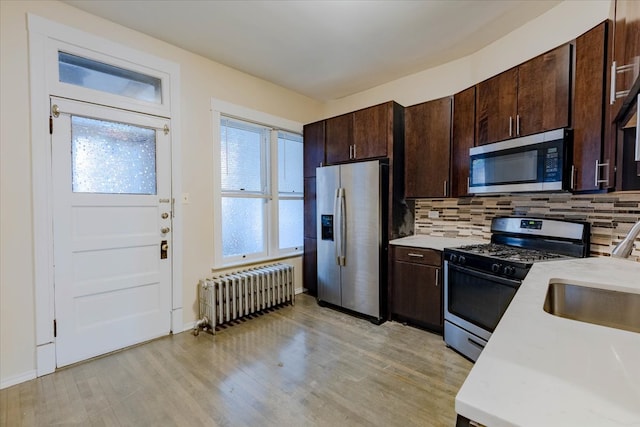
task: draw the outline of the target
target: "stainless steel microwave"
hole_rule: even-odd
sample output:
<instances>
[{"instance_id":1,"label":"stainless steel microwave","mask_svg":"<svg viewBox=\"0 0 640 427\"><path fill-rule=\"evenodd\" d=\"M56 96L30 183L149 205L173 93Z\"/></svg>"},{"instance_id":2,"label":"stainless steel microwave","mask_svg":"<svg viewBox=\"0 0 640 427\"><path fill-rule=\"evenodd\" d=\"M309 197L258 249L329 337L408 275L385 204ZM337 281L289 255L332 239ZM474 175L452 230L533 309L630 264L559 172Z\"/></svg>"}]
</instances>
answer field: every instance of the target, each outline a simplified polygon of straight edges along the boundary
<instances>
[{"instance_id":1,"label":"stainless steel microwave","mask_svg":"<svg viewBox=\"0 0 640 427\"><path fill-rule=\"evenodd\" d=\"M523 192L554 191L571 190L572 142L572 129L558 129L541 133L485 145L470 148L470 165L469 194Z\"/></svg>"}]
</instances>

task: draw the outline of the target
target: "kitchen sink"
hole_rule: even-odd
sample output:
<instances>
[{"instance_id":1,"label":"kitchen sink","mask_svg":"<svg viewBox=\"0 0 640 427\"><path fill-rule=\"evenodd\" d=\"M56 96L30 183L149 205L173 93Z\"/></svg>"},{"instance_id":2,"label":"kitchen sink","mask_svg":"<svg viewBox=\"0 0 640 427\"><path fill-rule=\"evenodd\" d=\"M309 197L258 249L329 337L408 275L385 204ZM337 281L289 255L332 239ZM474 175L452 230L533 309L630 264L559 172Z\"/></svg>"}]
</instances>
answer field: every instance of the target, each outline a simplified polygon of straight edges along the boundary
<instances>
[{"instance_id":1,"label":"kitchen sink","mask_svg":"<svg viewBox=\"0 0 640 427\"><path fill-rule=\"evenodd\" d=\"M586 286L578 284L559 282L550 282L544 304L544 311L556 316L618 329L640 333L640 294L599 288L593 284Z\"/></svg>"}]
</instances>

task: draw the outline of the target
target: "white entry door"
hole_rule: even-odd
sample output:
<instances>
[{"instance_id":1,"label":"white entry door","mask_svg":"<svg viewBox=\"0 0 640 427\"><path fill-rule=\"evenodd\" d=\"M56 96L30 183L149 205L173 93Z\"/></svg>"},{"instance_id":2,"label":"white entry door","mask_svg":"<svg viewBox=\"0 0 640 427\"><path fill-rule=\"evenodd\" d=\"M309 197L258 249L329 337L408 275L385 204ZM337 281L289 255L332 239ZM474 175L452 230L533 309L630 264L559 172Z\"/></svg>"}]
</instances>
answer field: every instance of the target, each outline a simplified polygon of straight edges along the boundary
<instances>
[{"instance_id":1,"label":"white entry door","mask_svg":"<svg viewBox=\"0 0 640 427\"><path fill-rule=\"evenodd\" d=\"M170 160L171 150L167 119L52 97L52 111L60 113L53 120L52 146L54 261L56 337L55 342L57 367L63 366L167 334L170 330L171 286L171 181Z\"/></svg>"}]
</instances>

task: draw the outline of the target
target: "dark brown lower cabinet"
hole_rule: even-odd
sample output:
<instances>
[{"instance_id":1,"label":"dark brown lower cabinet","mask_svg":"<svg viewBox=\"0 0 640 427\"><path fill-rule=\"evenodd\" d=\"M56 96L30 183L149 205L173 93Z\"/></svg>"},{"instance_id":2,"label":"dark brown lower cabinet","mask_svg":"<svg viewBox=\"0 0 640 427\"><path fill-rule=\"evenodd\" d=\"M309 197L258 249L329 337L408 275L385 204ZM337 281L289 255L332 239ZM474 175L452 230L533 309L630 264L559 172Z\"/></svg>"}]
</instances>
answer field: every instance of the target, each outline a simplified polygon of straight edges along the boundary
<instances>
[{"instance_id":1,"label":"dark brown lower cabinet","mask_svg":"<svg viewBox=\"0 0 640 427\"><path fill-rule=\"evenodd\" d=\"M304 238L303 272L304 289L305 287L308 294L312 296L317 296L317 240L312 238Z\"/></svg>"},{"instance_id":2,"label":"dark brown lower cabinet","mask_svg":"<svg viewBox=\"0 0 640 427\"><path fill-rule=\"evenodd\" d=\"M442 253L436 250L398 246L393 246L392 319L438 332L442 332L443 327L442 282Z\"/></svg>"}]
</instances>

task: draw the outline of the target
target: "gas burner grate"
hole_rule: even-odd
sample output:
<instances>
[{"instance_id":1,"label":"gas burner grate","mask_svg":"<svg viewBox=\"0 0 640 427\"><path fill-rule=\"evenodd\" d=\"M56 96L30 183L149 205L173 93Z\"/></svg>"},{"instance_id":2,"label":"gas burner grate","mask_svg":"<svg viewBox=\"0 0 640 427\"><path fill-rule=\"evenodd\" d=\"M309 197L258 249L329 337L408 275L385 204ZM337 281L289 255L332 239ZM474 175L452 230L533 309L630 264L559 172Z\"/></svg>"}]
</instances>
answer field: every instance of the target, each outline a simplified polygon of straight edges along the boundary
<instances>
[{"instance_id":1,"label":"gas burner grate","mask_svg":"<svg viewBox=\"0 0 640 427\"><path fill-rule=\"evenodd\" d=\"M565 258L565 256L551 252L536 250L538 249L531 249L491 243L486 244L469 245L458 248L459 251L463 251L484 256L496 258L504 260L509 260L521 262L531 262L554 259Z\"/></svg>"}]
</instances>

